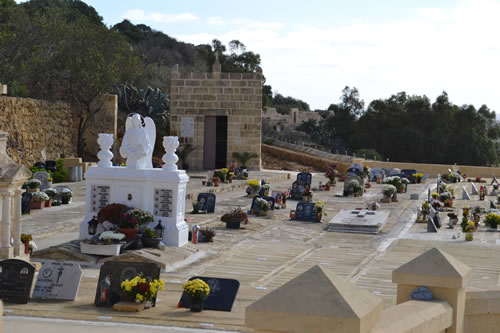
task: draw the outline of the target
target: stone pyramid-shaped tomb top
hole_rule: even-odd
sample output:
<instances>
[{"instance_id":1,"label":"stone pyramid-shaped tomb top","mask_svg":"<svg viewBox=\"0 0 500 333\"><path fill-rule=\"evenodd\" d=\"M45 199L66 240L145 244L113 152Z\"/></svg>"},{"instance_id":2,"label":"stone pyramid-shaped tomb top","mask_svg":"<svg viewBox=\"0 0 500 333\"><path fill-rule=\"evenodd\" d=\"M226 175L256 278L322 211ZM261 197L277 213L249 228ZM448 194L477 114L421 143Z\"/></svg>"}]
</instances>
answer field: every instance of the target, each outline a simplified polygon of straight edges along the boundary
<instances>
[{"instance_id":1,"label":"stone pyramid-shaped tomb top","mask_svg":"<svg viewBox=\"0 0 500 333\"><path fill-rule=\"evenodd\" d=\"M352 332L355 327L357 332L364 331L374 322L378 321L381 317L383 307L381 299L341 278L317 265L288 282L247 307L247 326L261 329L280 328L280 331L292 332L317 331L319 326L325 326L326 331L345 332ZM264 326L265 318L262 316L271 318L273 327Z\"/></svg>"},{"instance_id":2,"label":"stone pyramid-shaped tomb top","mask_svg":"<svg viewBox=\"0 0 500 333\"><path fill-rule=\"evenodd\" d=\"M433 248L393 271L392 280L394 283L403 284L428 286L432 287L455 288L464 288L471 275L471 268L450 255L437 248Z\"/></svg>"}]
</instances>

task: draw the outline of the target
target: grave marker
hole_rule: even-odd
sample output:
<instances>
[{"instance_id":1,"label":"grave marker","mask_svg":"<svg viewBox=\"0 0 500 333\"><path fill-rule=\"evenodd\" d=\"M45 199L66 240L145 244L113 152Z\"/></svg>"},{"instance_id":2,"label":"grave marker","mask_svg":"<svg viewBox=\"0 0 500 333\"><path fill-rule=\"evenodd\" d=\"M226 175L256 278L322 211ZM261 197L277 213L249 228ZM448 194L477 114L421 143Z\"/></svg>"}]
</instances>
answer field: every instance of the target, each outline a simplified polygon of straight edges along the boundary
<instances>
[{"instance_id":1,"label":"grave marker","mask_svg":"<svg viewBox=\"0 0 500 333\"><path fill-rule=\"evenodd\" d=\"M38 275L33 293L33 298L47 298L52 299L75 300L78 293L82 275L83 272L80 265L72 263L50 261L44 263Z\"/></svg>"},{"instance_id":2,"label":"grave marker","mask_svg":"<svg viewBox=\"0 0 500 333\"><path fill-rule=\"evenodd\" d=\"M463 189L462 195L462 199L465 200L471 200L470 196L467 191L465 186L462 186L462 191Z\"/></svg>"},{"instance_id":3,"label":"grave marker","mask_svg":"<svg viewBox=\"0 0 500 333\"><path fill-rule=\"evenodd\" d=\"M219 311L231 311L236 296L240 285L239 281L234 279L230 279L207 277L196 276L189 279L190 280L198 278L202 280L208 284L210 288L210 294L204 301L204 309ZM188 308L190 307L189 297L184 292L180 300L183 307Z\"/></svg>"},{"instance_id":4,"label":"grave marker","mask_svg":"<svg viewBox=\"0 0 500 333\"><path fill-rule=\"evenodd\" d=\"M16 259L8 259L0 262L0 299L6 302L21 304L27 304L29 300L31 288L35 272L35 268L27 262Z\"/></svg>"},{"instance_id":5,"label":"grave marker","mask_svg":"<svg viewBox=\"0 0 500 333\"><path fill-rule=\"evenodd\" d=\"M95 305L99 307L110 307L114 304L120 301L121 293L120 284L126 279L130 280L141 273L146 277L153 279L159 279L160 275L160 266L154 263L132 262L105 262L101 267L98 280L95 299ZM155 307L156 298L152 302Z\"/></svg>"},{"instance_id":6,"label":"grave marker","mask_svg":"<svg viewBox=\"0 0 500 333\"><path fill-rule=\"evenodd\" d=\"M214 213L216 200L216 195L212 193L200 193L199 195L198 193L197 201L199 201L200 202L202 206L201 210L206 212L209 213Z\"/></svg>"},{"instance_id":7,"label":"grave marker","mask_svg":"<svg viewBox=\"0 0 500 333\"><path fill-rule=\"evenodd\" d=\"M110 204L110 186L98 185L92 185L91 195L92 195L91 201L92 209L93 212L98 212L103 208Z\"/></svg>"},{"instance_id":8,"label":"grave marker","mask_svg":"<svg viewBox=\"0 0 500 333\"><path fill-rule=\"evenodd\" d=\"M164 217L170 217L172 213L172 205L173 191L169 189L154 189L154 215Z\"/></svg>"},{"instance_id":9,"label":"grave marker","mask_svg":"<svg viewBox=\"0 0 500 333\"><path fill-rule=\"evenodd\" d=\"M476 195L480 194L478 192L478 190L476 186L475 183L472 182L471 185L472 185L472 189L471 193L472 195Z\"/></svg>"},{"instance_id":10,"label":"grave marker","mask_svg":"<svg viewBox=\"0 0 500 333\"><path fill-rule=\"evenodd\" d=\"M341 210L337 215L328 222L327 231L342 232L367 233L376 234L382 229L387 222L389 214L389 212L377 210L378 211L366 210Z\"/></svg>"},{"instance_id":11,"label":"grave marker","mask_svg":"<svg viewBox=\"0 0 500 333\"><path fill-rule=\"evenodd\" d=\"M490 200L490 209L497 209L496 204L494 202Z\"/></svg>"},{"instance_id":12,"label":"grave marker","mask_svg":"<svg viewBox=\"0 0 500 333\"><path fill-rule=\"evenodd\" d=\"M48 172L42 171L38 171L33 174L33 178L36 179L40 180L41 183L40 190L43 190L42 191L48 188L50 188L48 179L50 178L50 174Z\"/></svg>"},{"instance_id":13,"label":"grave marker","mask_svg":"<svg viewBox=\"0 0 500 333\"><path fill-rule=\"evenodd\" d=\"M22 210L22 214L29 214L30 212L30 206L32 198L32 193L28 192L23 192L21 201L22 200L21 204Z\"/></svg>"},{"instance_id":14,"label":"grave marker","mask_svg":"<svg viewBox=\"0 0 500 333\"><path fill-rule=\"evenodd\" d=\"M250 210L256 210L257 204L257 198L261 198L266 200L271 206L271 210L273 210L275 205L275 199L271 197L265 196L257 196L253 198Z\"/></svg>"},{"instance_id":15,"label":"grave marker","mask_svg":"<svg viewBox=\"0 0 500 333\"><path fill-rule=\"evenodd\" d=\"M427 222L427 232L431 232L436 233L438 232L437 228L432 218L428 217Z\"/></svg>"},{"instance_id":16,"label":"grave marker","mask_svg":"<svg viewBox=\"0 0 500 333\"><path fill-rule=\"evenodd\" d=\"M296 220L309 221L317 222L315 203L302 202L298 202L296 208Z\"/></svg>"},{"instance_id":17,"label":"grave marker","mask_svg":"<svg viewBox=\"0 0 500 333\"><path fill-rule=\"evenodd\" d=\"M298 174L297 175L297 180L293 182L292 186L291 195L291 199L295 200L299 200L299 201L303 199L303 193L310 189L310 188L312 181L312 174L308 172L302 172Z\"/></svg>"}]
</instances>

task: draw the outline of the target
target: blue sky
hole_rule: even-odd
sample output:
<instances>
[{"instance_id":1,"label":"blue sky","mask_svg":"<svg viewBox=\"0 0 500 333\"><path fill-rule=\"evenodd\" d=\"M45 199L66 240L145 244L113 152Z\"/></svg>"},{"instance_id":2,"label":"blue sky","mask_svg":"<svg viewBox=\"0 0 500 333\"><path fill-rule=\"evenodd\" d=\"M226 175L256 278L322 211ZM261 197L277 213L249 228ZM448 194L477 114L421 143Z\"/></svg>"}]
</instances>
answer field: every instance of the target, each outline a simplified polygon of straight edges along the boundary
<instances>
[{"instance_id":1,"label":"blue sky","mask_svg":"<svg viewBox=\"0 0 500 333\"><path fill-rule=\"evenodd\" d=\"M432 1L425 0L375 1L362 0L342 1L325 0L293 1L272 0L236 1L214 0L210 1L130 0L87 0L86 2L97 10L107 25L113 25L126 18L135 23L143 23L185 42L196 44L209 43L214 37L225 43L237 38L251 50L261 55L263 72L275 92L302 99L315 108L326 109L329 104L338 102L343 86L356 86L366 103L377 98L387 98L401 90L411 94L426 95L434 100L444 89L455 104L472 104L478 107L483 103L500 113L500 100L497 87L500 76L500 0Z\"/></svg>"}]
</instances>

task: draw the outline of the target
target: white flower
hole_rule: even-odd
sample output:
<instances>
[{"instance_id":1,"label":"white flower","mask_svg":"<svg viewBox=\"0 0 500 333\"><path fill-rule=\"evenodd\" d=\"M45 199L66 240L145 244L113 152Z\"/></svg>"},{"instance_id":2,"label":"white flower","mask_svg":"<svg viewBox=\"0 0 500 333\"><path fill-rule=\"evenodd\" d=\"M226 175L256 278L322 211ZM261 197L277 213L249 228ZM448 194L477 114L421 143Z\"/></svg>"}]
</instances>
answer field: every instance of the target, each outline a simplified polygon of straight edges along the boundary
<instances>
[{"instance_id":1,"label":"white flower","mask_svg":"<svg viewBox=\"0 0 500 333\"><path fill-rule=\"evenodd\" d=\"M34 179L29 179L27 182L27 186L31 188L33 188L40 187L41 183L41 181L37 179L33 178Z\"/></svg>"},{"instance_id":2,"label":"white flower","mask_svg":"<svg viewBox=\"0 0 500 333\"><path fill-rule=\"evenodd\" d=\"M104 231L106 232L102 232L99 236L99 239L102 240L120 241L124 239L126 236L122 233L111 231Z\"/></svg>"},{"instance_id":3,"label":"white flower","mask_svg":"<svg viewBox=\"0 0 500 333\"><path fill-rule=\"evenodd\" d=\"M35 201L47 201L49 200L49 196L46 193L42 192L34 192L33 195L32 199Z\"/></svg>"},{"instance_id":4,"label":"white flower","mask_svg":"<svg viewBox=\"0 0 500 333\"><path fill-rule=\"evenodd\" d=\"M107 231L111 230L115 228L115 225L112 223L108 221L104 221L102 224L103 228Z\"/></svg>"}]
</instances>

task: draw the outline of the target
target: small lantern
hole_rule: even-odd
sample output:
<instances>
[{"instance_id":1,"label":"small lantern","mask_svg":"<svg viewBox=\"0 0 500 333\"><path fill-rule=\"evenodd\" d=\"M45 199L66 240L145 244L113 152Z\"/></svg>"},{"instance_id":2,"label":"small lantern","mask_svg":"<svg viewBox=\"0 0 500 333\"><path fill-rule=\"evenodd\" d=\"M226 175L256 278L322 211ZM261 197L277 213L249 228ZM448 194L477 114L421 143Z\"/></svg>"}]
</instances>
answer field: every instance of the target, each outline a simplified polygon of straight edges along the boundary
<instances>
[{"instance_id":1,"label":"small lantern","mask_svg":"<svg viewBox=\"0 0 500 333\"><path fill-rule=\"evenodd\" d=\"M95 216L89 221L88 222L88 231L89 235L95 235L97 230L98 222L96 218L96 216Z\"/></svg>"},{"instance_id":2,"label":"small lantern","mask_svg":"<svg viewBox=\"0 0 500 333\"><path fill-rule=\"evenodd\" d=\"M163 238L164 227L162 226L161 221L162 220L159 220L157 225L154 229L155 233L160 237L158 238Z\"/></svg>"}]
</instances>

